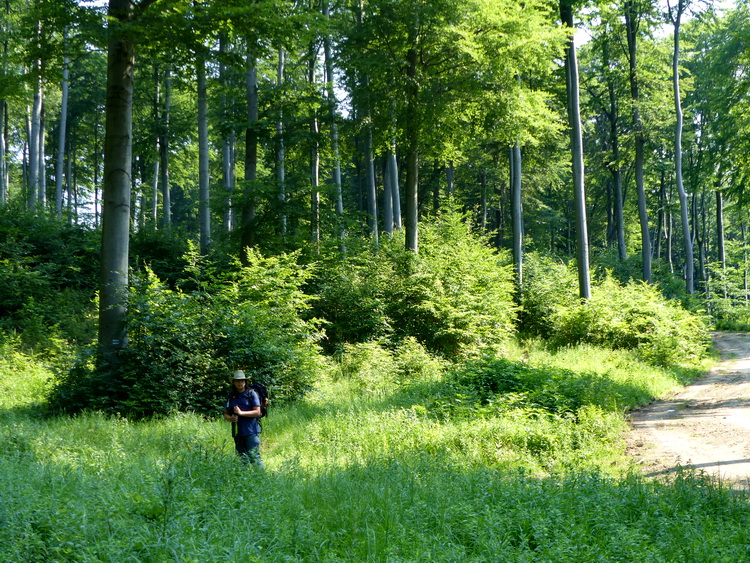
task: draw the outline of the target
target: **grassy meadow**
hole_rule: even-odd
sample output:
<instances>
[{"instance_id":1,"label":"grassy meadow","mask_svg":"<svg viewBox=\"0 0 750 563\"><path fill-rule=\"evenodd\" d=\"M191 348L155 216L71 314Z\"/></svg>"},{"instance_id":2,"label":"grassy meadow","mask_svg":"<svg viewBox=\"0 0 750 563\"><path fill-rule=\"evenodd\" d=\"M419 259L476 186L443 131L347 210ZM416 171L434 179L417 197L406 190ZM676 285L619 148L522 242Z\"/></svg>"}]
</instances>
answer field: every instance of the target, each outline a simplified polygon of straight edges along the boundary
<instances>
[{"instance_id":1,"label":"grassy meadow","mask_svg":"<svg viewBox=\"0 0 750 563\"><path fill-rule=\"evenodd\" d=\"M183 414L144 422L88 412L72 417L48 417L41 406L51 374L39 360L20 354L7 344L0 355L0 561L206 562L211 561L348 561L535 561L737 562L750 560L750 507L746 493L733 491L699 474L684 472L663 480L651 480L637 475L624 456L625 411L670 391L696 373L658 369L627 354L586 347L551 352L534 345L505 352L535 369L517 376L517 389L478 404L442 365L400 356L402 378L397 380L373 350L353 349L343 354L305 400L287 407L274 406L263 425L264 472L241 466L234 456L228 425L220 419Z\"/></svg>"}]
</instances>

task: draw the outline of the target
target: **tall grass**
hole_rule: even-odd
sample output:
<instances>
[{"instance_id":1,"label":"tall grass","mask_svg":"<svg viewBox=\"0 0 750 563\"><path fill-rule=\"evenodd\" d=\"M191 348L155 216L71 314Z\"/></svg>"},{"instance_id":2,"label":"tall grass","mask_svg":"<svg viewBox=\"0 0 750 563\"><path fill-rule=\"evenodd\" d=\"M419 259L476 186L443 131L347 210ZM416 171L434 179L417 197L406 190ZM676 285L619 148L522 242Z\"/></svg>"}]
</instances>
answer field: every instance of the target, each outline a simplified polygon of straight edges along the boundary
<instances>
[{"instance_id":1,"label":"tall grass","mask_svg":"<svg viewBox=\"0 0 750 563\"><path fill-rule=\"evenodd\" d=\"M746 497L697 474L683 472L666 481L648 481L627 471L620 442L625 400L616 408L591 402L574 417L549 416L525 407L494 413L448 415L429 402L436 392L444 393L449 371L436 366L404 381L402 371L384 372L378 382L376 370L365 374L366 390L353 372L331 374L308 400L290 407L274 409L264 423L263 446L265 472L245 468L235 459L226 423L189 414L139 423L88 412L72 418L40 417L30 398L43 389L50 374L32 359L16 355L12 373L5 362L0 369L0 561L326 561L738 561L750 559L749 505ZM629 386L647 395L678 385L673 373L633 365L625 356L588 349L554 354L533 347L519 352L536 365L581 365L581 372L597 372L603 381L642 381Z\"/></svg>"}]
</instances>

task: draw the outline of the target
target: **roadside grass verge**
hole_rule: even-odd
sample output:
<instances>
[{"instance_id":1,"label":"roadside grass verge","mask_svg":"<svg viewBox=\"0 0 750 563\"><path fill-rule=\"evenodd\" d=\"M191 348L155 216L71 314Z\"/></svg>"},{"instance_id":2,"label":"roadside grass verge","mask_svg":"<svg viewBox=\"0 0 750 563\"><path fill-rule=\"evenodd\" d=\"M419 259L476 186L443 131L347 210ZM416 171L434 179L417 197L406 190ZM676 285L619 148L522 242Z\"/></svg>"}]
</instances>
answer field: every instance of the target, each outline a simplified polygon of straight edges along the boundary
<instances>
[{"instance_id":1,"label":"roadside grass verge","mask_svg":"<svg viewBox=\"0 0 750 563\"><path fill-rule=\"evenodd\" d=\"M88 412L75 417L45 418L29 407L29 395L37 396L51 374L30 358L16 357L12 374L4 362L0 371L0 499L0 560L27 561L504 561L737 561L750 559L750 505L745 494L732 491L698 473L682 472L667 481L649 481L628 471L622 448L623 413L632 403L675 388L683 376L632 362L632 358L591 348L550 352L534 346L509 352L510 357L525 358L533 370L512 372L521 386L510 402L474 403L463 396L473 388L454 384L462 376L444 368L408 378L378 380L377 369L365 375L332 373L305 402L273 410L264 423L263 450L266 472L244 469L235 459L226 423L188 414L142 423ZM538 398L524 377L535 378L547 368L555 376L547 390L561 393L559 401L530 403ZM556 408L571 404L564 393L585 391L580 381L596 387L574 411ZM616 401L607 400L608 390L618 388L623 396Z\"/></svg>"}]
</instances>

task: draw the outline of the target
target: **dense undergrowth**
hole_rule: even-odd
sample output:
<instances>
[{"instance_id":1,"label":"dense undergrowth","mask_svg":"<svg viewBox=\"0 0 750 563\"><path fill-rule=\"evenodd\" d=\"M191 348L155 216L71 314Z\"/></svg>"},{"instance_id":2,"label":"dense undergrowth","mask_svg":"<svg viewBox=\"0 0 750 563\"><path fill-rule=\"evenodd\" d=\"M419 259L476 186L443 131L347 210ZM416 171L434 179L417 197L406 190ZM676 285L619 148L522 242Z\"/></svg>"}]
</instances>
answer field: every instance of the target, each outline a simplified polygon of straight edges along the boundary
<instances>
[{"instance_id":1,"label":"dense undergrowth","mask_svg":"<svg viewBox=\"0 0 750 563\"><path fill-rule=\"evenodd\" d=\"M4 223L0 237L21 259L0 249L0 281L12 282L0 309L0 561L47 561L734 561L750 559L747 497L695 472L683 471L656 481L636 474L623 453L627 411L666 394L705 370L708 360L708 319L693 302L690 310L654 288L598 270L589 302L578 300L573 269L544 255L529 254L523 290L516 295L508 256L497 252L457 213L447 213L420 225L420 256L404 251L400 234L374 250L368 241L349 240L347 255L326 247L270 256L249 252L243 264L226 256L202 256L161 233L136 237L128 316L130 343L114 371L98 363L92 342L96 304L90 232L76 231L49 245L51 224ZM229 370L239 367L270 387L273 403L263 434L264 473L247 469L236 461L227 424L218 416ZM22 241L27 226L34 234Z\"/></svg>"},{"instance_id":2,"label":"dense undergrowth","mask_svg":"<svg viewBox=\"0 0 750 563\"><path fill-rule=\"evenodd\" d=\"M76 416L47 417L38 409L51 375L38 360L18 352L14 343L4 342L0 366L0 559L11 561L453 561L740 561L750 557L749 505L746 497L697 473L680 472L663 480L649 480L632 473L622 453L623 408L673 389L686 374L652 366L629 354L586 346L553 352L543 346L508 347L503 362L524 358L525 363L500 366L506 375L499 383L488 379L488 359L459 372L425 357L425 351L413 342L395 353L370 345L350 347L304 401L274 409L263 425L264 473L243 467L235 458L226 422L189 413L141 422L90 411ZM496 396L496 384L513 386L513 393ZM616 388L622 397L617 403L607 399Z\"/></svg>"}]
</instances>

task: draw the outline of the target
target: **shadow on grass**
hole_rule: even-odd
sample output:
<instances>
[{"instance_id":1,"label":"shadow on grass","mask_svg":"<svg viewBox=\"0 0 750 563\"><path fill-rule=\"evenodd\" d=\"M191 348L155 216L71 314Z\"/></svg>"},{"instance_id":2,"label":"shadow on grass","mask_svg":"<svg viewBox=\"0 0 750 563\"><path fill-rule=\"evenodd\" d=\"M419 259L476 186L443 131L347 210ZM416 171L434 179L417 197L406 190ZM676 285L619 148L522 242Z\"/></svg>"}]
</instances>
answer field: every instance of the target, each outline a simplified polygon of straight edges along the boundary
<instances>
[{"instance_id":1,"label":"shadow on grass","mask_svg":"<svg viewBox=\"0 0 750 563\"><path fill-rule=\"evenodd\" d=\"M399 409L418 409L422 415L440 420L490 416L510 410L525 409L552 416L575 415L581 408L593 406L608 412L620 414L651 402L656 398L643 383L616 380L606 373L551 367L532 367L524 363L493 359L489 361L479 361L466 368L447 373L437 380L394 383L384 380L379 391L375 393L363 391L358 396L353 392L334 396L327 402L302 401L285 409L285 416L299 423L313 422L324 416L337 416L349 413L385 413ZM689 382L701 373L699 369L673 368L672 378L680 383Z\"/></svg>"}]
</instances>

